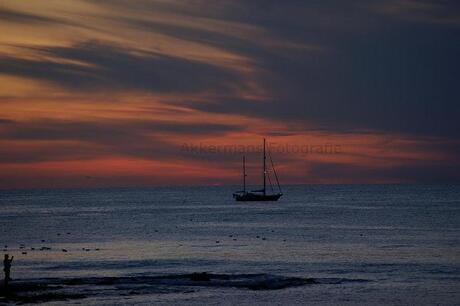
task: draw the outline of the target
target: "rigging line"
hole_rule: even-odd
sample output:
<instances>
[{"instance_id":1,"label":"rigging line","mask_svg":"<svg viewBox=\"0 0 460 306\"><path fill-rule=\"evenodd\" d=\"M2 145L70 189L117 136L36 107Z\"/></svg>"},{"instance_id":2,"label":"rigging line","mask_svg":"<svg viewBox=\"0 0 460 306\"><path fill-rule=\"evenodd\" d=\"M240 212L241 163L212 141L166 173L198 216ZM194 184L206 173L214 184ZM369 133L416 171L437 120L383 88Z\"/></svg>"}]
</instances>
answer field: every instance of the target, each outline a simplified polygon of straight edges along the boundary
<instances>
[{"instance_id":1,"label":"rigging line","mask_svg":"<svg viewBox=\"0 0 460 306\"><path fill-rule=\"evenodd\" d=\"M274 166L273 160L272 159L270 150L268 150L270 160L272 167L277 183L279 190L280 193L282 193L282 192L279 182L275 167Z\"/></svg>"},{"instance_id":2,"label":"rigging line","mask_svg":"<svg viewBox=\"0 0 460 306\"><path fill-rule=\"evenodd\" d=\"M272 182L270 176L270 171L267 171L267 175L269 182L272 193L274 191Z\"/></svg>"}]
</instances>

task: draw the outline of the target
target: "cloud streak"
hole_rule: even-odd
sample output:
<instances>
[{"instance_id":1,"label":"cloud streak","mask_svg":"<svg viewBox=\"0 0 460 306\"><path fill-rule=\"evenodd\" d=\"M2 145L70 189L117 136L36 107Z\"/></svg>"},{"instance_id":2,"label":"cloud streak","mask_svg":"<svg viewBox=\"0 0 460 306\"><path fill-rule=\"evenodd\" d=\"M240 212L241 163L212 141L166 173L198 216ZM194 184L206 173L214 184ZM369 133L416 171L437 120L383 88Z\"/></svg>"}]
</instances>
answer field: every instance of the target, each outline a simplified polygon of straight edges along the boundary
<instances>
[{"instance_id":1,"label":"cloud streak","mask_svg":"<svg viewBox=\"0 0 460 306\"><path fill-rule=\"evenodd\" d=\"M83 90L106 91L140 90L156 92L195 92L209 89L225 92L238 85L239 79L232 72L207 64L176 58L155 53L124 49L118 46L96 41L91 41L68 47L47 47L35 48L36 51L55 60L30 59L6 57L0 58L0 73L48 81L76 91Z\"/></svg>"}]
</instances>

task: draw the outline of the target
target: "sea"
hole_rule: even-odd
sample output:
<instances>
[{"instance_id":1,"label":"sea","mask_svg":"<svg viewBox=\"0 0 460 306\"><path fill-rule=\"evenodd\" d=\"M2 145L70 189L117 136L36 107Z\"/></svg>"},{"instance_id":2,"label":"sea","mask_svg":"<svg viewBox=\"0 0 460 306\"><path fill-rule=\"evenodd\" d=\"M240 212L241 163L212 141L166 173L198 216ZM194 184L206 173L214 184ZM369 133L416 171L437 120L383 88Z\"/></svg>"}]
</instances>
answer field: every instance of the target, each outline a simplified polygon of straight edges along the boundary
<instances>
[{"instance_id":1,"label":"sea","mask_svg":"<svg viewBox=\"0 0 460 306\"><path fill-rule=\"evenodd\" d=\"M40 303L44 305L262 305L460 305L460 185L297 185L283 187L284 194L278 202L235 202L231 193L239 188L230 186L186 187L0 190L0 247L5 255L13 256L9 291L0 298L0 304Z\"/></svg>"}]
</instances>

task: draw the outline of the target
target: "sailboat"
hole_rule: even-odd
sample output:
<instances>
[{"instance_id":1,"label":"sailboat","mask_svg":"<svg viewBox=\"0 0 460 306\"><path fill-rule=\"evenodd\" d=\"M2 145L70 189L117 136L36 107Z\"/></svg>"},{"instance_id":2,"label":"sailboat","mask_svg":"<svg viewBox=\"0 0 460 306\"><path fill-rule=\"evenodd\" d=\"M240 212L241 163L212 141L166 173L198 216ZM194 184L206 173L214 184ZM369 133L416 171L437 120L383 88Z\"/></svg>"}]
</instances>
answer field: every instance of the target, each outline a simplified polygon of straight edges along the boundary
<instances>
[{"instance_id":1,"label":"sailboat","mask_svg":"<svg viewBox=\"0 0 460 306\"><path fill-rule=\"evenodd\" d=\"M263 144L263 189L250 191L246 191L246 177L245 156L243 156L243 190L233 193L233 196L236 201L276 201L283 195L281 189L278 178L270 152L268 151L271 164L276 180L278 189L278 193L273 193L273 187L271 183L270 175L268 175L266 164L266 141L264 137ZM266 182L267 177L268 177L272 193L267 193Z\"/></svg>"}]
</instances>

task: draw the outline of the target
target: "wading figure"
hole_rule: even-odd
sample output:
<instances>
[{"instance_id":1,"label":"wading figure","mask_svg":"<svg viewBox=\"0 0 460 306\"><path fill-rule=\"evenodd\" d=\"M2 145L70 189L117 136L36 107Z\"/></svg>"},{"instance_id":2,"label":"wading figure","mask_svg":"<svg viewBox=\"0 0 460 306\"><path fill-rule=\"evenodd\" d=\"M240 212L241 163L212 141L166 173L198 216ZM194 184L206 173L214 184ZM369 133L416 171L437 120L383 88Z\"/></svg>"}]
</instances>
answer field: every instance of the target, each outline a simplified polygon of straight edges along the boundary
<instances>
[{"instance_id":1,"label":"wading figure","mask_svg":"<svg viewBox=\"0 0 460 306\"><path fill-rule=\"evenodd\" d=\"M6 254L5 253L4 258L3 264L4 266L5 279L4 282L6 288L8 286L8 282L12 280L10 277L11 264L13 260L14 256L10 257L12 258L10 260L8 254Z\"/></svg>"}]
</instances>

